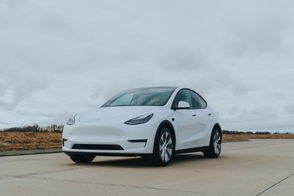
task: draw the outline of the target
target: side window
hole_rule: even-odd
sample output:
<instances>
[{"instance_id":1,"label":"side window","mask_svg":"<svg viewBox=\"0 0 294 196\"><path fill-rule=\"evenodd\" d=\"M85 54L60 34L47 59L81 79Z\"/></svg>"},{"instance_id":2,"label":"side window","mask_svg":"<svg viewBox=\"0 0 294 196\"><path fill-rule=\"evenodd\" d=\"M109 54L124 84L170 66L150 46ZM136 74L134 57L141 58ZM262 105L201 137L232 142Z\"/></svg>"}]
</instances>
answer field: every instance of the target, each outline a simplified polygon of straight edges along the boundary
<instances>
[{"instance_id":1,"label":"side window","mask_svg":"<svg viewBox=\"0 0 294 196\"><path fill-rule=\"evenodd\" d=\"M192 91L190 91L192 99L193 105L193 109L203 109L207 107L207 105L205 101L196 93Z\"/></svg>"},{"instance_id":2,"label":"side window","mask_svg":"<svg viewBox=\"0 0 294 196\"><path fill-rule=\"evenodd\" d=\"M182 90L180 90L177 94L174 100L172 107L178 107L179 102L182 101L189 103L189 104L191 108L193 107L191 97L189 91L190 90L184 89Z\"/></svg>"}]
</instances>

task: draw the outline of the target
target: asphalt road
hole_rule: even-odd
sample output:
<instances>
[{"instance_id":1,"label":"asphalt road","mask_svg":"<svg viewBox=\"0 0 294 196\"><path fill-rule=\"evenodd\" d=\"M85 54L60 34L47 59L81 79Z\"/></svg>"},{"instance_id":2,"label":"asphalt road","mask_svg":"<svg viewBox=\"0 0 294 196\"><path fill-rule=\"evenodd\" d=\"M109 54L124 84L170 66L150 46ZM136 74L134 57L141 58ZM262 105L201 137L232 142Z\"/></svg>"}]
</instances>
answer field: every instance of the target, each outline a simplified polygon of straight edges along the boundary
<instances>
[{"instance_id":1,"label":"asphalt road","mask_svg":"<svg viewBox=\"0 0 294 196\"><path fill-rule=\"evenodd\" d=\"M146 162L138 157L134 158L114 157L96 157L92 163L88 164L76 164L71 161L68 156L62 153L31 155L0 157L0 196L34 196L38 195L47 196L60 195L64 196L107 195L113 195L117 196L122 195L139 196L152 195L187 196L198 195L260 195L264 196L273 195L294 195L294 140L252 140L249 142L242 142L224 143L222 146L222 155L217 159L207 159L200 153L194 153L179 155L176 158L168 167L152 167Z\"/></svg>"}]
</instances>

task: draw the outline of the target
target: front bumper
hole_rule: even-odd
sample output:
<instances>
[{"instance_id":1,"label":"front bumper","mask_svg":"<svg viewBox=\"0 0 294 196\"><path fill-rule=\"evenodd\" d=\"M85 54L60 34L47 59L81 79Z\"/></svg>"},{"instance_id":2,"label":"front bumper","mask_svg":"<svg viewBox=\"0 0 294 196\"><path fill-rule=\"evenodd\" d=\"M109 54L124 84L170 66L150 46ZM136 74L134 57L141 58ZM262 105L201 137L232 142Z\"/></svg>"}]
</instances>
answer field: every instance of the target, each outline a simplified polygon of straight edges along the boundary
<instances>
[{"instance_id":1,"label":"front bumper","mask_svg":"<svg viewBox=\"0 0 294 196\"><path fill-rule=\"evenodd\" d=\"M97 123L99 122L91 123L82 123L78 122L73 125L65 125L62 136L63 140L63 146L62 148L65 153L69 155L72 154L89 154L102 155L125 156L130 156L147 155L153 153L153 147L154 139L158 124L150 121L148 123L136 125L127 125L120 122L114 123ZM111 147L114 146L119 146L122 148L116 147Z\"/></svg>"}]
</instances>

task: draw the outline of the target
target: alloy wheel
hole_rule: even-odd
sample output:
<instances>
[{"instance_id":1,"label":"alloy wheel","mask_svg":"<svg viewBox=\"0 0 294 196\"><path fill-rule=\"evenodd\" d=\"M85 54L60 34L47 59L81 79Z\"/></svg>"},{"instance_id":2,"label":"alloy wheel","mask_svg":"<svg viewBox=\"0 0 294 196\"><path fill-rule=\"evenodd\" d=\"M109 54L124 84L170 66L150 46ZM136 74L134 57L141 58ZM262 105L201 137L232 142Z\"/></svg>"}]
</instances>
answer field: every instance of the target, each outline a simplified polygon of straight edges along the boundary
<instances>
[{"instance_id":1,"label":"alloy wheel","mask_svg":"<svg viewBox=\"0 0 294 196\"><path fill-rule=\"evenodd\" d=\"M218 131L216 131L214 135L213 142L214 151L216 155L219 155L220 154L221 146L221 139L220 135Z\"/></svg>"},{"instance_id":2,"label":"alloy wheel","mask_svg":"<svg viewBox=\"0 0 294 196\"><path fill-rule=\"evenodd\" d=\"M162 160L162 161L167 162L171 159L173 149L173 145L172 138L169 132L163 132L163 134L162 134L159 142L159 146L160 156Z\"/></svg>"}]
</instances>

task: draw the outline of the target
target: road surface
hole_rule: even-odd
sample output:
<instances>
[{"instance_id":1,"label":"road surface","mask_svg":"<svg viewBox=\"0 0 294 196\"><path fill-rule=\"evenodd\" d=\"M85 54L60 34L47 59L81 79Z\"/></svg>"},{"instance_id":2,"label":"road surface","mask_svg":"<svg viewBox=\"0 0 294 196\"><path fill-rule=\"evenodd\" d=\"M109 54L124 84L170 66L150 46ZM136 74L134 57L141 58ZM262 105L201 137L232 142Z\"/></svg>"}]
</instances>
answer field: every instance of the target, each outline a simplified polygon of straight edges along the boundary
<instances>
[{"instance_id":1,"label":"road surface","mask_svg":"<svg viewBox=\"0 0 294 196\"><path fill-rule=\"evenodd\" d=\"M124 158L126 157L96 157L92 163L88 164L77 164L72 162L67 155L60 153L32 155L12 156L0 157L0 195L3 196L35 196L40 195L45 196L60 195L64 196L109 195L151 196L149 195L188 196L197 195L201 196L214 195L218 196L237 195L259 195L263 196L278 195L294 195L294 140L252 140L249 142L240 142L224 143L222 146L222 152L220 157L216 159L207 159L200 153L192 153L179 155L167 167L152 167L142 159L138 157Z\"/></svg>"}]
</instances>

